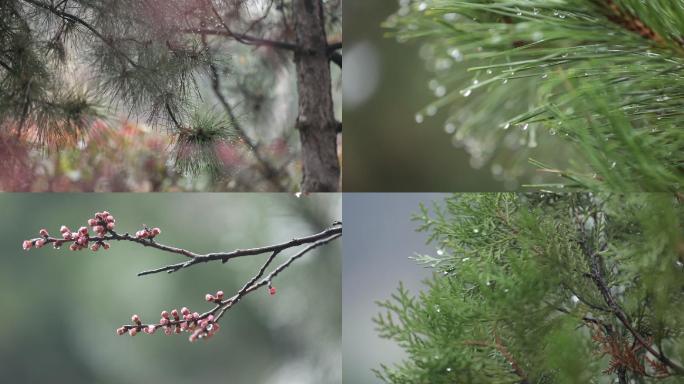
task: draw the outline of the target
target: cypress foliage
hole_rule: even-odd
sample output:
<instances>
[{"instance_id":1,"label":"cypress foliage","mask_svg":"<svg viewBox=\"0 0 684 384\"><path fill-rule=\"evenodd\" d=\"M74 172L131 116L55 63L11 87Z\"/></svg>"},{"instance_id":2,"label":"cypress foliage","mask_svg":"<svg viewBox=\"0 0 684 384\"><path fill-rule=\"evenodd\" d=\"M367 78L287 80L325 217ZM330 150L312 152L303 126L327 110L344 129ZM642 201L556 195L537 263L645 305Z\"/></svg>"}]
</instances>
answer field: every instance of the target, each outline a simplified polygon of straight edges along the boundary
<instances>
[{"instance_id":1,"label":"cypress foliage","mask_svg":"<svg viewBox=\"0 0 684 384\"><path fill-rule=\"evenodd\" d=\"M577 187L610 190L651 191L675 191L684 185L684 137L682 133L684 46L684 3L679 1L599 0L471 0L465 1L445 0L407 1L400 1L400 10L384 24L399 41L417 39L423 43L421 53L436 77L429 83L437 98L415 117L419 122L443 109L447 110L446 131L455 135L473 157L473 164L483 166L488 160L510 165L501 170L499 166L493 167L503 178L513 180L537 170L547 171L549 184L536 187Z\"/></svg>"},{"instance_id":2,"label":"cypress foliage","mask_svg":"<svg viewBox=\"0 0 684 384\"><path fill-rule=\"evenodd\" d=\"M435 270L434 276L426 282L425 290L415 297L401 286L391 299L378 303L385 310L374 319L381 336L396 341L407 353L409 358L394 367L383 366L375 373L387 383L678 383L684 380L684 213L681 203L670 194L578 194L472 194L454 195L430 209L424 207L415 218L438 249L435 255L416 255L416 262Z\"/></svg>"}]
</instances>

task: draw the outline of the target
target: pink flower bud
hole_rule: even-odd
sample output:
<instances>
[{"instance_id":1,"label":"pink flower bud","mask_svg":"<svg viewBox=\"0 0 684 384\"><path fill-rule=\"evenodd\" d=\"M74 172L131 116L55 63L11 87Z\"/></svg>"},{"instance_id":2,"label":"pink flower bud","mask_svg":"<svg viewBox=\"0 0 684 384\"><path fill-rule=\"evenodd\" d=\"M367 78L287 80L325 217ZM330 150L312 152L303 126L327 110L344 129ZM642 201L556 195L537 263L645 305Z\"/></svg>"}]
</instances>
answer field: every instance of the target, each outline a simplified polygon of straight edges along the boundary
<instances>
[{"instance_id":1,"label":"pink flower bud","mask_svg":"<svg viewBox=\"0 0 684 384\"><path fill-rule=\"evenodd\" d=\"M93 229L96 233L101 234L105 232L105 231L104 227L98 225L94 227L93 228Z\"/></svg>"},{"instance_id":2,"label":"pink flower bud","mask_svg":"<svg viewBox=\"0 0 684 384\"><path fill-rule=\"evenodd\" d=\"M98 251L100 247L100 244L99 243L95 243L89 248L93 251Z\"/></svg>"},{"instance_id":3,"label":"pink flower bud","mask_svg":"<svg viewBox=\"0 0 684 384\"><path fill-rule=\"evenodd\" d=\"M72 243L69 247L70 250L75 251L79 249L78 245L74 243Z\"/></svg>"},{"instance_id":4,"label":"pink flower bud","mask_svg":"<svg viewBox=\"0 0 684 384\"><path fill-rule=\"evenodd\" d=\"M187 307L183 307L181 310L181 313L184 315L188 315L190 312L188 308Z\"/></svg>"},{"instance_id":5,"label":"pink flower bud","mask_svg":"<svg viewBox=\"0 0 684 384\"><path fill-rule=\"evenodd\" d=\"M149 325L146 329L148 334L152 334L156 331L156 327L153 325Z\"/></svg>"},{"instance_id":6,"label":"pink flower bud","mask_svg":"<svg viewBox=\"0 0 684 384\"><path fill-rule=\"evenodd\" d=\"M107 229L109 230L113 230L115 228L115 224L112 222L111 222L107 224Z\"/></svg>"},{"instance_id":7,"label":"pink flower bud","mask_svg":"<svg viewBox=\"0 0 684 384\"><path fill-rule=\"evenodd\" d=\"M22 248L25 250L28 250L32 248L32 241L28 240L24 240L22 244Z\"/></svg>"},{"instance_id":8,"label":"pink flower bud","mask_svg":"<svg viewBox=\"0 0 684 384\"><path fill-rule=\"evenodd\" d=\"M208 321L211 322L214 320L214 316L210 314L207 318Z\"/></svg>"},{"instance_id":9,"label":"pink flower bud","mask_svg":"<svg viewBox=\"0 0 684 384\"><path fill-rule=\"evenodd\" d=\"M169 313L165 310L161 312L161 317L167 319L169 318Z\"/></svg>"},{"instance_id":10,"label":"pink flower bud","mask_svg":"<svg viewBox=\"0 0 684 384\"><path fill-rule=\"evenodd\" d=\"M108 250L110 248L110 244L105 242L104 243L103 241L102 246L104 250Z\"/></svg>"},{"instance_id":11,"label":"pink flower bud","mask_svg":"<svg viewBox=\"0 0 684 384\"><path fill-rule=\"evenodd\" d=\"M138 332L136 328L131 328L129 331L129 335L131 336L135 336Z\"/></svg>"},{"instance_id":12,"label":"pink flower bud","mask_svg":"<svg viewBox=\"0 0 684 384\"><path fill-rule=\"evenodd\" d=\"M77 232L71 232L71 238L74 239L78 238L79 237L79 233Z\"/></svg>"},{"instance_id":13,"label":"pink flower bud","mask_svg":"<svg viewBox=\"0 0 684 384\"><path fill-rule=\"evenodd\" d=\"M112 215L108 215L105 220L109 223L111 223L115 221L114 217Z\"/></svg>"},{"instance_id":14,"label":"pink flower bud","mask_svg":"<svg viewBox=\"0 0 684 384\"><path fill-rule=\"evenodd\" d=\"M60 233L64 234L65 232L69 232L69 233L71 232L69 228L63 225L62 225L60 229Z\"/></svg>"},{"instance_id":15,"label":"pink flower bud","mask_svg":"<svg viewBox=\"0 0 684 384\"><path fill-rule=\"evenodd\" d=\"M217 290L216 297L218 300L222 300L224 296L224 292L222 291L218 291Z\"/></svg>"},{"instance_id":16,"label":"pink flower bud","mask_svg":"<svg viewBox=\"0 0 684 384\"><path fill-rule=\"evenodd\" d=\"M132 322L137 323L135 324L140 323L140 319L138 315L137 314L133 314L131 318Z\"/></svg>"},{"instance_id":17,"label":"pink flower bud","mask_svg":"<svg viewBox=\"0 0 684 384\"><path fill-rule=\"evenodd\" d=\"M160 234L161 232L159 228L156 227L151 230L152 234L152 236L156 236Z\"/></svg>"},{"instance_id":18,"label":"pink flower bud","mask_svg":"<svg viewBox=\"0 0 684 384\"><path fill-rule=\"evenodd\" d=\"M41 229L39 232L40 236L44 237L48 237L49 235L48 231L45 229Z\"/></svg>"},{"instance_id":19,"label":"pink flower bud","mask_svg":"<svg viewBox=\"0 0 684 384\"><path fill-rule=\"evenodd\" d=\"M163 325L167 325L169 323L169 319L167 318L161 318L160 320L160 324Z\"/></svg>"},{"instance_id":20,"label":"pink flower bud","mask_svg":"<svg viewBox=\"0 0 684 384\"><path fill-rule=\"evenodd\" d=\"M206 294L205 296L205 300L209 302L213 302L215 298L210 294Z\"/></svg>"},{"instance_id":21,"label":"pink flower bud","mask_svg":"<svg viewBox=\"0 0 684 384\"><path fill-rule=\"evenodd\" d=\"M171 314L174 318L174 319L178 320L179 318L178 311L175 309L174 308L171 312Z\"/></svg>"},{"instance_id":22,"label":"pink flower bud","mask_svg":"<svg viewBox=\"0 0 684 384\"><path fill-rule=\"evenodd\" d=\"M188 323L186 322L181 322L180 325L181 330L185 331L186 330L188 329Z\"/></svg>"},{"instance_id":23,"label":"pink flower bud","mask_svg":"<svg viewBox=\"0 0 684 384\"><path fill-rule=\"evenodd\" d=\"M65 240L70 240L72 239L72 235L71 232L67 231L66 232L62 232L62 235Z\"/></svg>"},{"instance_id":24,"label":"pink flower bud","mask_svg":"<svg viewBox=\"0 0 684 384\"><path fill-rule=\"evenodd\" d=\"M88 220L88 224L91 228L92 227L96 226L98 222L97 221L96 219L92 219L92 218Z\"/></svg>"},{"instance_id":25,"label":"pink flower bud","mask_svg":"<svg viewBox=\"0 0 684 384\"><path fill-rule=\"evenodd\" d=\"M173 332L171 328L169 327L164 327L164 331L165 335L171 335Z\"/></svg>"},{"instance_id":26,"label":"pink flower bud","mask_svg":"<svg viewBox=\"0 0 684 384\"><path fill-rule=\"evenodd\" d=\"M45 242L45 240L43 239L38 239L40 240L36 240L35 245L36 248L40 248L44 246Z\"/></svg>"},{"instance_id":27,"label":"pink flower bud","mask_svg":"<svg viewBox=\"0 0 684 384\"><path fill-rule=\"evenodd\" d=\"M101 214L102 217L105 218L111 214L107 211L103 211Z\"/></svg>"},{"instance_id":28,"label":"pink flower bud","mask_svg":"<svg viewBox=\"0 0 684 384\"><path fill-rule=\"evenodd\" d=\"M269 290L269 294L271 295L275 295L276 293L276 288L274 287L270 287Z\"/></svg>"},{"instance_id":29,"label":"pink flower bud","mask_svg":"<svg viewBox=\"0 0 684 384\"><path fill-rule=\"evenodd\" d=\"M124 327L121 327L116 330L117 335L122 335L126 332Z\"/></svg>"},{"instance_id":30,"label":"pink flower bud","mask_svg":"<svg viewBox=\"0 0 684 384\"><path fill-rule=\"evenodd\" d=\"M200 316L199 315L197 312L194 312L192 315L193 319L197 320L197 318L198 320Z\"/></svg>"},{"instance_id":31,"label":"pink flower bud","mask_svg":"<svg viewBox=\"0 0 684 384\"><path fill-rule=\"evenodd\" d=\"M87 235L88 233L88 231L87 227L80 227L78 233L79 231L79 234L83 235Z\"/></svg>"}]
</instances>

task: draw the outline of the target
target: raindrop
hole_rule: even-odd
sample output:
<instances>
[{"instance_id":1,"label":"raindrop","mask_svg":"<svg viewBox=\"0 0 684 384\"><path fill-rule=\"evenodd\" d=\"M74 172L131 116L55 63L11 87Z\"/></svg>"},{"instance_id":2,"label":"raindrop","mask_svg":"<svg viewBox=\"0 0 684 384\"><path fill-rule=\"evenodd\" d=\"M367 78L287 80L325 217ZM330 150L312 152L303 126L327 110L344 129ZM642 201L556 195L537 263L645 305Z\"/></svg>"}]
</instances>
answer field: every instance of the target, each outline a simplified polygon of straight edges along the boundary
<instances>
[{"instance_id":1,"label":"raindrop","mask_svg":"<svg viewBox=\"0 0 684 384\"><path fill-rule=\"evenodd\" d=\"M479 84L479 81L476 79L473 80L473 85L475 85Z\"/></svg>"},{"instance_id":2,"label":"raindrop","mask_svg":"<svg viewBox=\"0 0 684 384\"><path fill-rule=\"evenodd\" d=\"M446 93L446 88L443 86L439 86L434 90L435 96L440 97L444 96Z\"/></svg>"},{"instance_id":3,"label":"raindrop","mask_svg":"<svg viewBox=\"0 0 684 384\"><path fill-rule=\"evenodd\" d=\"M447 134L452 134L454 133L456 128L454 124L450 122L445 125L444 129Z\"/></svg>"},{"instance_id":4,"label":"raindrop","mask_svg":"<svg viewBox=\"0 0 684 384\"><path fill-rule=\"evenodd\" d=\"M473 230L474 233L479 233L479 229L475 228Z\"/></svg>"},{"instance_id":5,"label":"raindrop","mask_svg":"<svg viewBox=\"0 0 684 384\"><path fill-rule=\"evenodd\" d=\"M544 79L548 78L548 74L544 74L544 76L543 74L541 78Z\"/></svg>"},{"instance_id":6,"label":"raindrop","mask_svg":"<svg viewBox=\"0 0 684 384\"><path fill-rule=\"evenodd\" d=\"M503 80L503 84L507 84L508 83L508 79L507 78Z\"/></svg>"},{"instance_id":7,"label":"raindrop","mask_svg":"<svg viewBox=\"0 0 684 384\"><path fill-rule=\"evenodd\" d=\"M415 119L416 123L421 124L424 120L424 118L422 114L418 113L415 115Z\"/></svg>"},{"instance_id":8,"label":"raindrop","mask_svg":"<svg viewBox=\"0 0 684 384\"><path fill-rule=\"evenodd\" d=\"M614 160L611 164L610 169L614 169L616 167L616 163Z\"/></svg>"},{"instance_id":9,"label":"raindrop","mask_svg":"<svg viewBox=\"0 0 684 384\"><path fill-rule=\"evenodd\" d=\"M418 10L421 11L425 11L427 8L427 4L425 2L421 2L418 6Z\"/></svg>"},{"instance_id":10,"label":"raindrop","mask_svg":"<svg viewBox=\"0 0 684 384\"><path fill-rule=\"evenodd\" d=\"M302 192L300 191L298 192L297 192L294 194L296 198L301 198L302 196Z\"/></svg>"},{"instance_id":11,"label":"raindrop","mask_svg":"<svg viewBox=\"0 0 684 384\"><path fill-rule=\"evenodd\" d=\"M465 262L469 261L469 258L467 257L465 258L464 259L463 257L462 262Z\"/></svg>"},{"instance_id":12,"label":"raindrop","mask_svg":"<svg viewBox=\"0 0 684 384\"><path fill-rule=\"evenodd\" d=\"M472 92L472 90L470 89L465 89L467 90L463 90L460 92L464 97L468 97Z\"/></svg>"},{"instance_id":13,"label":"raindrop","mask_svg":"<svg viewBox=\"0 0 684 384\"><path fill-rule=\"evenodd\" d=\"M538 15L539 13L539 9L537 8L533 8L533 13L534 15Z\"/></svg>"},{"instance_id":14,"label":"raindrop","mask_svg":"<svg viewBox=\"0 0 684 384\"><path fill-rule=\"evenodd\" d=\"M450 368L449 366L446 370L447 372L451 372L452 370L451 366Z\"/></svg>"},{"instance_id":15,"label":"raindrop","mask_svg":"<svg viewBox=\"0 0 684 384\"><path fill-rule=\"evenodd\" d=\"M449 55L456 61L462 61L463 59L463 58L462 54L458 48L453 48L448 51Z\"/></svg>"},{"instance_id":16,"label":"raindrop","mask_svg":"<svg viewBox=\"0 0 684 384\"><path fill-rule=\"evenodd\" d=\"M433 116L435 115L437 111L437 107L433 106L435 105L431 105L427 107L426 114L429 116Z\"/></svg>"},{"instance_id":17,"label":"raindrop","mask_svg":"<svg viewBox=\"0 0 684 384\"><path fill-rule=\"evenodd\" d=\"M510 123L506 123L503 127L504 131L505 130L509 129L511 124Z\"/></svg>"},{"instance_id":18,"label":"raindrop","mask_svg":"<svg viewBox=\"0 0 684 384\"><path fill-rule=\"evenodd\" d=\"M443 249L437 249L436 253L438 254L436 255L443 256L444 254L444 253Z\"/></svg>"},{"instance_id":19,"label":"raindrop","mask_svg":"<svg viewBox=\"0 0 684 384\"><path fill-rule=\"evenodd\" d=\"M523 125L522 130L525 131L529 128L529 123L528 125L527 123Z\"/></svg>"},{"instance_id":20,"label":"raindrop","mask_svg":"<svg viewBox=\"0 0 684 384\"><path fill-rule=\"evenodd\" d=\"M491 69L487 69L486 72L486 73L491 75L493 73Z\"/></svg>"}]
</instances>

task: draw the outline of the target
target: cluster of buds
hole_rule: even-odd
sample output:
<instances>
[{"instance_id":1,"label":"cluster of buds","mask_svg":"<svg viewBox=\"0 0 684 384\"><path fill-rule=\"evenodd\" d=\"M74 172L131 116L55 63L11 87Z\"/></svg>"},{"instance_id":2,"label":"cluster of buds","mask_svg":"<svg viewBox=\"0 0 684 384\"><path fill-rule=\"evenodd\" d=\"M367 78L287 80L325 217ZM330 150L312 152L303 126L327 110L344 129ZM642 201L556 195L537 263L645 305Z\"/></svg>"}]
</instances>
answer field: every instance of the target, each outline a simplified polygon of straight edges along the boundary
<instances>
[{"instance_id":1,"label":"cluster of buds","mask_svg":"<svg viewBox=\"0 0 684 384\"><path fill-rule=\"evenodd\" d=\"M136 232L135 237L138 239L152 239L161 233L160 229L156 227L151 229L145 226L145 228Z\"/></svg>"},{"instance_id":2,"label":"cluster of buds","mask_svg":"<svg viewBox=\"0 0 684 384\"><path fill-rule=\"evenodd\" d=\"M115 218L107 211L97 212L94 217L88 220L88 224L99 237L103 237L109 231L114 230L116 222Z\"/></svg>"},{"instance_id":3,"label":"cluster of buds","mask_svg":"<svg viewBox=\"0 0 684 384\"><path fill-rule=\"evenodd\" d=\"M102 240L108 232L114 230L116 220L108 211L97 212L94 217L88 220L88 224L96 234L96 236L91 237L88 228L84 226L75 231L64 225L60 227L61 238L51 238L47 230L42 228L39 232L40 238L23 241L22 246L23 250L28 250L32 248L40 248L51 241L55 249L59 249L64 243L71 242L69 249L73 251L89 248L94 251L98 251L100 248L109 249L110 245Z\"/></svg>"},{"instance_id":4,"label":"cluster of buds","mask_svg":"<svg viewBox=\"0 0 684 384\"><path fill-rule=\"evenodd\" d=\"M135 336L140 332L152 334L161 327L166 335L170 335L174 333L179 334L184 331L191 332L190 341L194 341L200 338L208 338L218 331L220 327L214 320L214 316L211 314L203 317L198 312L192 312L184 306L179 313L177 309L174 309L169 312L165 310L161 312L161 317L158 324L143 325L138 315L133 315L131 319L134 325L126 325L119 328L115 331L119 335L123 335L127 333L131 336Z\"/></svg>"},{"instance_id":5,"label":"cluster of buds","mask_svg":"<svg viewBox=\"0 0 684 384\"><path fill-rule=\"evenodd\" d=\"M42 228L39 232L40 238L29 240L24 240L22 244L22 248L25 250L28 250L34 247L36 248L40 248L44 246L49 238L49 234L47 230Z\"/></svg>"},{"instance_id":6,"label":"cluster of buds","mask_svg":"<svg viewBox=\"0 0 684 384\"><path fill-rule=\"evenodd\" d=\"M276 293L276 288L272 286L270 279L268 282L268 291L271 296L275 295Z\"/></svg>"}]
</instances>

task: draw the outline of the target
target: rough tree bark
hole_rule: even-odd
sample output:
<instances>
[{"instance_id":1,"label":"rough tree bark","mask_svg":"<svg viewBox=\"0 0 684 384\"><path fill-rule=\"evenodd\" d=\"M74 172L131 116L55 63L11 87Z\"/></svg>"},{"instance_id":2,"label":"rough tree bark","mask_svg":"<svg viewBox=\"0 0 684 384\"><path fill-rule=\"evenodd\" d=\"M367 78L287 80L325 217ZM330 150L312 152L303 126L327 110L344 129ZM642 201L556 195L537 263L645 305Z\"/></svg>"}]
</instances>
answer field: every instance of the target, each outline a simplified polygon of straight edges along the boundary
<instances>
[{"instance_id":1,"label":"rough tree bark","mask_svg":"<svg viewBox=\"0 0 684 384\"><path fill-rule=\"evenodd\" d=\"M297 50L295 54L299 108L297 122L302 148L303 177L301 188L303 192L333 192L339 189L340 168L337 153L337 124L334 116L331 89L331 77L322 0L293 0L293 8L295 23Z\"/></svg>"}]
</instances>

